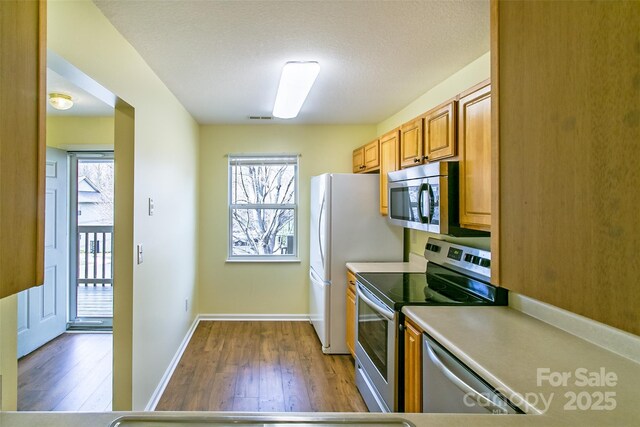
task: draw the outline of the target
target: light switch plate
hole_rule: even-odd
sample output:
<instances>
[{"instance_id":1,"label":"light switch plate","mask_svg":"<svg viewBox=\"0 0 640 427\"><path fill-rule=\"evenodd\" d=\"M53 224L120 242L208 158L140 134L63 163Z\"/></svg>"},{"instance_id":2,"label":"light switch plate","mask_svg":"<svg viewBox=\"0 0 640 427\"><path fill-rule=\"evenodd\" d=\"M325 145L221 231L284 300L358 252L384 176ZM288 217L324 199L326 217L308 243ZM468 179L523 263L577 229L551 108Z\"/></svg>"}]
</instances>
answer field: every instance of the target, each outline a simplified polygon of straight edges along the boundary
<instances>
[{"instance_id":1,"label":"light switch plate","mask_svg":"<svg viewBox=\"0 0 640 427\"><path fill-rule=\"evenodd\" d=\"M137 244L137 264L139 264L143 263L143 248L142 244Z\"/></svg>"},{"instance_id":2,"label":"light switch plate","mask_svg":"<svg viewBox=\"0 0 640 427\"><path fill-rule=\"evenodd\" d=\"M153 216L154 214L154 208L155 208L154 204L154 200L150 197L148 199L148 214L149 216Z\"/></svg>"}]
</instances>

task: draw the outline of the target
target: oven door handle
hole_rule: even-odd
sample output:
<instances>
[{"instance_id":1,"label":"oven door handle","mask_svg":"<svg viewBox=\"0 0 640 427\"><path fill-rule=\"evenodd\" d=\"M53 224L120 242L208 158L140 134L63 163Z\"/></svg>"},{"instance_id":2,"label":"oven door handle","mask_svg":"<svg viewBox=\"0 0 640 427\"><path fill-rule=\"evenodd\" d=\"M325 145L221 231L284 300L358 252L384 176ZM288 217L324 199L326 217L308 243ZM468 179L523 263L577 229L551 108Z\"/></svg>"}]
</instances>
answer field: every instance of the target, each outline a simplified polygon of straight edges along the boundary
<instances>
[{"instance_id":1,"label":"oven door handle","mask_svg":"<svg viewBox=\"0 0 640 427\"><path fill-rule=\"evenodd\" d=\"M434 365L441 371L443 375L453 383L461 390L466 393L472 398L481 406L495 413L507 413L504 407L496 405L493 401L482 394L461 379L450 370L440 359L436 354L434 350L429 343L425 339L425 346L429 358Z\"/></svg>"},{"instance_id":2,"label":"oven door handle","mask_svg":"<svg viewBox=\"0 0 640 427\"><path fill-rule=\"evenodd\" d=\"M375 301L365 294L365 291L360 287L363 285L358 284L357 288L357 294L364 302L378 313L390 320L393 321L395 316L395 312L384 307L380 306L380 304L375 302Z\"/></svg>"}]
</instances>

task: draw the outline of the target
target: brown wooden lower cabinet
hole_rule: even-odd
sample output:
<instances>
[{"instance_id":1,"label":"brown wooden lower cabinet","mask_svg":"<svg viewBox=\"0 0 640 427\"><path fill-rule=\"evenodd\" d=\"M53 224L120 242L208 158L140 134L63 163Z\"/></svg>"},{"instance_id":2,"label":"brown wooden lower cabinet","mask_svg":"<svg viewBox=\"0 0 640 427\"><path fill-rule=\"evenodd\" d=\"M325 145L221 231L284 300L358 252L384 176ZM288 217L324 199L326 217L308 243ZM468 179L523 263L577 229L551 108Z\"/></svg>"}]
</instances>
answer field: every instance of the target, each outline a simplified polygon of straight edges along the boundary
<instances>
[{"instance_id":1,"label":"brown wooden lower cabinet","mask_svg":"<svg viewBox=\"0 0 640 427\"><path fill-rule=\"evenodd\" d=\"M422 413L422 330L408 319L405 319L404 342L404 348L405 352L404 359L404 412L411 413Z\"/></svg>"},{"instance_id":2,"label":"brown wooden lower cabinet","mask_svg":"<svg viewBox=\"0 0 640 427\"><path fill-rule=\"evenodd\" d=\"M356 280L355 276L351 271L347 271L346 309L346 343L352 356L355 357L355 337L356 307Z\"/></svg>"}]
</instances>

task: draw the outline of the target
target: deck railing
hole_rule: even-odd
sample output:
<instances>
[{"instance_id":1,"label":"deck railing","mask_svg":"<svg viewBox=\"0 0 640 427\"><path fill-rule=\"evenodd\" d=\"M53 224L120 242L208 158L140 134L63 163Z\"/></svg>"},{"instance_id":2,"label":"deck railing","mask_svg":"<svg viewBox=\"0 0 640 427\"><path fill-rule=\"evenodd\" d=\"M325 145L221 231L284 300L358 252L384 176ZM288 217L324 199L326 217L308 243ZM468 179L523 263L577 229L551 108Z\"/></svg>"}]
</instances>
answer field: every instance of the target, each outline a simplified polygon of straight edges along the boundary
<instances>
[{"instance_id":1,"label":"deck railing","mask_svg":"<svg viewBox=\"0 0 640 427\"><path fill-rule=\"evenodd\" d=\"M112 263L112 254L113 226L78 226L78 286L113 286Z\"/></svg>"}]
</instances>

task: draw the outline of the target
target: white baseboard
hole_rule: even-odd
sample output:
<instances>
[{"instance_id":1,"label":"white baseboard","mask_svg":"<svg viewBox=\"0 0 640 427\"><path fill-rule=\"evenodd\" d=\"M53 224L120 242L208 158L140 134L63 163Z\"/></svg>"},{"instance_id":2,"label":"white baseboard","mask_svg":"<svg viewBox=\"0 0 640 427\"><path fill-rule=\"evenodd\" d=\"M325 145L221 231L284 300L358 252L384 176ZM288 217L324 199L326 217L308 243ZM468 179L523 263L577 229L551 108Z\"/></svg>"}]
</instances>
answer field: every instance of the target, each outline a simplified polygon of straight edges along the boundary
<instances>
[{"instance_id":1,"label":"white baseboard","mask_svg":"<svg viewBox=\"0 0 640 427\"><path fill-rule=\"evenodd\" d=\"M198 324L201 318L197 315L187 332L165 372L144 410L145 411L154 411L172 376Z\"/></svg>"},{"instance_id":2,"label":"white baseboard","mask_svg":"<svg viewBox=\"0 0 640 427\"><path fill-rule=\"evenodd\" d=\"M309 321L309 314L200 314L198 319L203 320L213 321L211 320L226 321Z\"/></svg>"},{"instance_id":3,"label":"white baseboard","mask_svg":"<svg viewBox=\"0 0 640 427\"><path fill-rule=\"evenodd\" d=\"M156 388L144 410L145 411L154 411L172 376L184 352L200 321L301 321L309 321L309 314L198 314L195 318Z\"/></svg>"}]
</instances>

